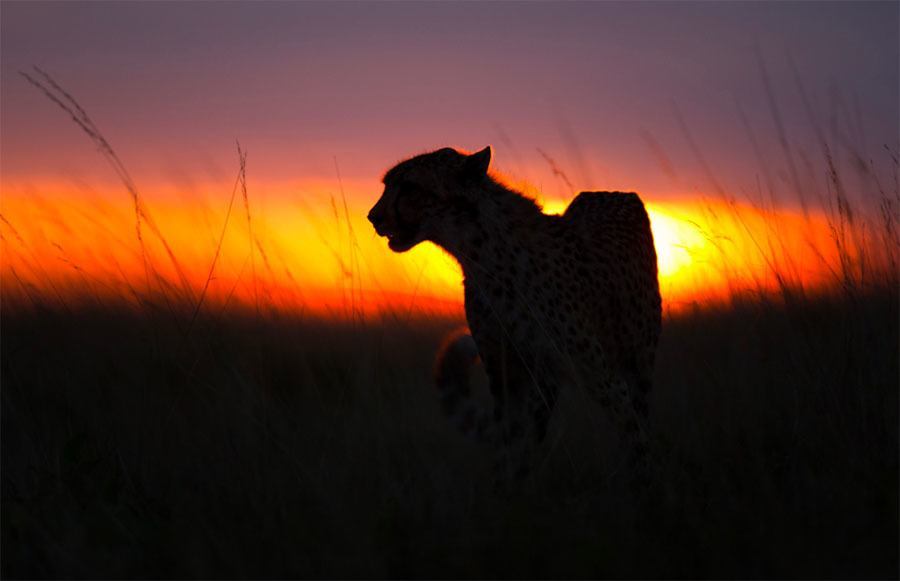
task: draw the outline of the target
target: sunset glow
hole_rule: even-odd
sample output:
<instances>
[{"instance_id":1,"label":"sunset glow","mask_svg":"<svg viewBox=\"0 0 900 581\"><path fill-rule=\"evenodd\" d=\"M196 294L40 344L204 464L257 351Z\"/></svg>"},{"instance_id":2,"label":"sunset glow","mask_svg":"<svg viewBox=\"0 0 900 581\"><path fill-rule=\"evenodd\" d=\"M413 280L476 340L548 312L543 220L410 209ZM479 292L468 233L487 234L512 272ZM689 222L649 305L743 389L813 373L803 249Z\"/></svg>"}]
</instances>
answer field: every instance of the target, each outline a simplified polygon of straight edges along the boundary
<instances>
[{"instance_id":1,"label":"sunset glow","mask_svg":"<svg viewBox=\"0 0 900 581\"><path fill-rule=\"evenodd\" d=\"M185 300L212 312L237 305L344 318L385 311L409 315L427 313L460 314L462 306L461 273L455 260L428 242L400 256L389 251L364 218L376 195L313 184L291 190L267 190L262 200L251 190L246 207L238 190L228 215L229 194L207 191L190 193L160 190L144 205L172 252L172 257L146 223L142 227L143 249L137 238L134 207L124 194L78 190L69 185L5 189L2 201L2 291L6 307L25 306L40 299L65 305L87 301L125 300L137 304L150 294ZM707 200L658 202L646 197L658 254L660 283L667 311L675 313L691 305L721 302L736 294L778 290L780 285L814 290L834 283L840 264L833 233L824 214L774 209L768 212L746 205ZM569 200L542 200L546 214L562 212Z\"/></svg>"}]
</instances>

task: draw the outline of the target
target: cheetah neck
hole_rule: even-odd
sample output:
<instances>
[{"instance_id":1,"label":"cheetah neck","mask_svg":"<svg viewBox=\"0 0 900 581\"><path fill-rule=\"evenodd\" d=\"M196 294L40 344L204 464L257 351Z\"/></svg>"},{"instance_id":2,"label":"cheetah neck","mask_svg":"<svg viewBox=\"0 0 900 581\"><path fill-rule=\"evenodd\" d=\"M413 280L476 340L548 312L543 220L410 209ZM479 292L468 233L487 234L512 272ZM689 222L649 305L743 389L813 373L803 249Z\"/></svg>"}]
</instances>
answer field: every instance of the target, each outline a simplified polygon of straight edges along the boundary
<instances>
[{"instance_id":1,"label":"cheetah neck","mask_svg":"<svg viewBox=\"0 0 900 581\"><path fill-rule=\"evenodd\" d=\"M492 277L494 273L506 270L528 251L528 242L538 240L546 229L547 222L553 218L542 213L540 207L531 199L492 180L471 197L479 201L462 218L454 221L451 231L437 243L455 257L460 264L466 279Z\"/></svg>"}]
</instances>

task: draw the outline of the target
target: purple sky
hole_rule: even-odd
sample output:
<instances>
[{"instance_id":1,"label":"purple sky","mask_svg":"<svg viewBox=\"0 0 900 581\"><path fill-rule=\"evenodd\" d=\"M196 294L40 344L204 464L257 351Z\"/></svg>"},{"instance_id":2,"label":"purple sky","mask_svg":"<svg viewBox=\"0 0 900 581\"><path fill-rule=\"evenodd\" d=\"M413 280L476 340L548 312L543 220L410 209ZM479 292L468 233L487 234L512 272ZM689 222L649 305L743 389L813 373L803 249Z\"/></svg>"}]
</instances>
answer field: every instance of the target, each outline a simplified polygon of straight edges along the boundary
<instances>
[{"instance_id":1,"label":"purple sky","mask_svg":"<svg viewBox=\"0 0 900 581\"><path fill-rule=\"evenodd\" d=\"M235 138L250 152L250 174L258 182L288 182L333 177L335 156L346 179L376 182L384 170L400 158L446 145L475 149L492 143L498 168L553 193L565 188L550 173L537 148L558 160L578 189L635 189L653 195L710 190L709 180L687 143L676 108L719 182L735 191L754 188L760 166L738 109L740 105L760 145L763 162L777 184L787 175L759 65L764 60L790 144L806 154L818 175L826 171L787 56L793 58L820 124L842 160L853 150L886 169L884 144L898 147L898 29L900 6L897 2L711 3L317 3L1 2L2 11L0 167L4 182L52 179L110 179L110 172L79 130L17 74L35 64L48 71L86 107L140 182L153 183L188 175L197 180L228 178L236 172Z\"/></svg>"}]
</instances>

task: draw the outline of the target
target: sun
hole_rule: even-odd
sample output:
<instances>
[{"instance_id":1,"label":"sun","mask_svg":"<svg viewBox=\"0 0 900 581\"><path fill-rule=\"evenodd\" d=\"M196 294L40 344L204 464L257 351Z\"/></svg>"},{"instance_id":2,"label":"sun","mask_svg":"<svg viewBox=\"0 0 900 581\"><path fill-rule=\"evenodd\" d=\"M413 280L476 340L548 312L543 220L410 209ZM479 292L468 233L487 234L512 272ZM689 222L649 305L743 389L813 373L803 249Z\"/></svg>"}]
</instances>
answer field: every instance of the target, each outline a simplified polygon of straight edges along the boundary
<instances>
[{"instance_id":1,"label":"sun","mask_svg":"<svg viewBox=\"0 0 900 581\"><path fill-rule=\"evenodd\" d=\"M647 210L651 224L657 256L659 275L660 279L672 280L691 271L700 255L706 252L708 244L696 223L688 218L674 213L658 206L647 204Z\"/></svg>"},{"instance_id":2,"label":"sun","mask_svg":"<svg viewBox=\"0 0 900 581\"><path fill-rule=\"evenodd\" d=\"M660 281L673 282L680 277L685 277L708 250L708 243L697 224L697 221L686 215L675 206L648 203L646 205L651 224L657 257ZM544 201L542 205L546 214L563 214L568 205L568 201L554 199Z\"/></svg>"}]
</instances>

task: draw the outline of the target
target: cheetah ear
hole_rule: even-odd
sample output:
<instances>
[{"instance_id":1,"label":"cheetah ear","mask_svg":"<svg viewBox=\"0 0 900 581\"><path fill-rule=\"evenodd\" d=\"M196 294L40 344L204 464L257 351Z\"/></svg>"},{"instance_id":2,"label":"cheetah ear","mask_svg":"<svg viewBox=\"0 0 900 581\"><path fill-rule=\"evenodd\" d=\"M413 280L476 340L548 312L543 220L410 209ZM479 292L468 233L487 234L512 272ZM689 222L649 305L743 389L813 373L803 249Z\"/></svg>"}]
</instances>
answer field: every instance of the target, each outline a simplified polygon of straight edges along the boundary
<instances>
[{"instance_id":1,"label":"cheetah ear","mask_svg":"<svg viewBox=\"0 0 900 581\"><path fill-rule=\"evenodd\" d=\"M471 177L481 177L487 174L490 163L492 151L490 145L481 150L468 156L465 161L465 166L464 170L467 175Z\"/></svg>"}]
</instances>

